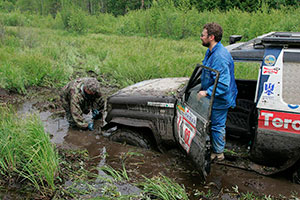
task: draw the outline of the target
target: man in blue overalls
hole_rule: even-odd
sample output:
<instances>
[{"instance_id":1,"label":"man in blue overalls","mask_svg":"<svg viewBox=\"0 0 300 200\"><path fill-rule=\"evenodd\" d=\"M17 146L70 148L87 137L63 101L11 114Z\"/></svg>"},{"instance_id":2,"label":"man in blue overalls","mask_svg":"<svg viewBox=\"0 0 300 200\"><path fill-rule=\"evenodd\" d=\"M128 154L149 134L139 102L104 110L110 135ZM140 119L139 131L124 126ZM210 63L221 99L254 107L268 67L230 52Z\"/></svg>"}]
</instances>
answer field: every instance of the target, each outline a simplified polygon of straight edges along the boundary
<instances>
[{"instance_id":1,"label":"man in blue overalls","mask_svg":"<svg viewBox=\"0 0 300 200\"><path fill-rule=\"evenodd\" d=\"M212 108L211 119L212 149L211 160L224 160L225 136L225 131L228 108L237 106L236 105L237 87L235 82L234 73L234 63L231 54L227 50L221 43L222 36L223 32L222 28L219 24L215 23L209 23L203 26L203 30L201 35L202 45L208 48L203 61L203 65L212 68L220 72L218 83L216 89L213 106ZM210 98L211 97L216 77L216 73L213 72L206 69L203 69L201 77L202 88L198 93L198 98L206 97Z\"/></svg>"}]
</instances>

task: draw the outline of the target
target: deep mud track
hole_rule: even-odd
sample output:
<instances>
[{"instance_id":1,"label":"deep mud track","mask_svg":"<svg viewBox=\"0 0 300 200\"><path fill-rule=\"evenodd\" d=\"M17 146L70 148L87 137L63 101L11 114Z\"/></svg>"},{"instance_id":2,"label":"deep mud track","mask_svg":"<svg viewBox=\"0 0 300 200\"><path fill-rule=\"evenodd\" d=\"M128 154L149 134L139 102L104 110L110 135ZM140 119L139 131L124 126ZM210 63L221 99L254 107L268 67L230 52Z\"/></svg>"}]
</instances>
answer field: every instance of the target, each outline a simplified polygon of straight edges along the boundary
<instances>
[{"instance_id":1,"label":"deep mud track","mask_svg":"<svg viewBox=\"0 0 300 200\"><path fill-rule=\"evenodd\" d=\"M184 185L192 199L200 199L195 194L204 191L206 195L209 193L216 199L236 199L238 193L252 193L258 196L270 195L278 199L298 199L295 197L300 197L300 185L294 184L287 179L283 174L271 177L263 176L254 172L220 164L212 164L211 172L205 184L200 181L200 176L191 164L189 160L176 149L169 150L168 152L160 153L117 143L110 141L101 134L101 122L95 123L95 131L91 132L71 129L68 124L64 116L64 113L59 106L57 97L52 98L49 104L49 97L45 97L44 101L34 100L28 100L23 103L18 105L18 111L20 114L37 112L44 124L45 129L51 136L51 141L61 148L72 149L87 149L89 153L90 157L94 158L92 164L96 166L103 161L101 156L104 148L108 156L105 159L106 164L118 169L122 169L122 161L125 162L127 172L132 181L142 181L144 176L150 178L161 174L171 178L177 182ZM21 96L13 96L4 90L0 90L0 101L2 104L11 103L18 104L18 98ZM128 152L137 152L141 156L130 156L124 159Z\"/></svg>"}]
</instances>

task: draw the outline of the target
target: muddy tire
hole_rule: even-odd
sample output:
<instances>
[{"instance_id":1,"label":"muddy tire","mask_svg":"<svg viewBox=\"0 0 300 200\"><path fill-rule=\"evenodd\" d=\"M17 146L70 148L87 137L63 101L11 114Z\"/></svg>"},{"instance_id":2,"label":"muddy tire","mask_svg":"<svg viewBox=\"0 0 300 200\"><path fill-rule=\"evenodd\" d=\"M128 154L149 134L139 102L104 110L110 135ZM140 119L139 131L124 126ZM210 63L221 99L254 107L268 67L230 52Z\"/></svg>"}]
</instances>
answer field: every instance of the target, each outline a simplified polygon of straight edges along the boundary
<instances>
[{"instance_id":1,"label":"muddy tire","mask_svg":"<svg viewBox=\"0 0 300 200\"><path fill-rule=\"evenodd\" d=\"M294 172L292 176L292 181L297 184L300 184L300 168Z\"/></svg>"},{"instance_id":2,"label":"muddy tire","mask_svg":"<svg viewBox=\"0 0 300 200\"><path fill-rule=\"evenodd\" d=\"M135 130L130 129L126 128L118 128L117 130L112 133L109 137L110 140L115 141L120 143L124 143L135 146L147 149L151 149L151 144L149 139L145 136Z\"/></svg>"}]
</instances>

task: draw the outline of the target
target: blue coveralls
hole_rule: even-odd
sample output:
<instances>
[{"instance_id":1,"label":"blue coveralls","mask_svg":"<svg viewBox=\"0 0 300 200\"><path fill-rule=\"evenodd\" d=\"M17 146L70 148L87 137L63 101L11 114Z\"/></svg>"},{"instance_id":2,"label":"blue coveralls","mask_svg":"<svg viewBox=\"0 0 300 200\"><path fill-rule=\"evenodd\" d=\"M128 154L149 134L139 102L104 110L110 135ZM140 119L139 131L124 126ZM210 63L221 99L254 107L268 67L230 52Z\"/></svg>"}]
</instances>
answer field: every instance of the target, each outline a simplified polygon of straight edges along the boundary
<instances>
[{"instance_id":1,"label":"blue coveralls","mask_svg":"<svg viewBox=\"0 0 300 200\"><path fill-rule=\"evenodd\" d=\"M219 42L218 42L210 52L209 48L206 53L203 61L203 65L214 69L220 72L219 78L216 90L212 110L211 117L212 127L211 125L212 143L212 148L214 153L223 153L225 146L225 131L228 108L237 106L236 105L237 88L234 76L234 63L231 55L225 47ZM207 97L210 98L212 94L214 84L216 77L216 73L203 68L201 79L202 86L201 90L207 90Z\"/></svg>"}]
</instances>

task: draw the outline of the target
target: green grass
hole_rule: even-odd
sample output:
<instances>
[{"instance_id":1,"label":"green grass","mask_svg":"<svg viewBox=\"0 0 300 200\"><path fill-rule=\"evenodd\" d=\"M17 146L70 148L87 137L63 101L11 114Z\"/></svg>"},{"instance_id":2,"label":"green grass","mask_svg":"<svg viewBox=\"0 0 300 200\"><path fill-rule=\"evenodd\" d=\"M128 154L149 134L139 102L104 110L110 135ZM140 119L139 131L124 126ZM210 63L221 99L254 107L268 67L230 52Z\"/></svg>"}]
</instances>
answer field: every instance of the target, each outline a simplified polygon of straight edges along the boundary
<instances>
[{"instance_id":1,"label":"green grass","mask_svg":"<svg viewBox=\"0 0 300 200\"><path fill-rule=\"evenodd\" d=\"M160 175L161 176L154 177L150 179L146 178L145 177L145 182L140 183L139 185L143 188L144 193L148 196L152 197L156 199L169 200L174 200L178 199L183 200L187 200L189 199L184 187L180 185L166 176Z\"/></svg>"},{"instance_id":2,"label":"green grass","mask_svg":"<svg viewBox=\"0 0 300 200\"><path fill-rule=\"evenodd\" d=\"M58 174L58 163L59 165L58 155L50 141L49 135L45 133L43 125L38 117L34 115L26 116L17 115L12 109L4 107L0 107L0 116L1 114L0 125L0 173L3 179L10 181L16 180L20 182L30 183L34 188L43 193L52 192L56 189L54 182Z\"/></svg>"},{"instance_id":3,"label":"green grass","mask_svg":"<svg viewBox=\"0 0 300 200\"><path fill-rule=\"evenodd\" d=\"M133 37L110 35L97 34L79 35L73 35L63 31L21 28L5 27L6 31L5 35L5 39L0 49L0 83L3 88L20 92L25 93L27 88L31 86L46 86L59 87L66 83L69 79L78 76L85 76L88 71L93 71L100 77L101 75L107 77L111 83L116 84L122 87L147 79L154 78L165 77L186 76L190 75L196 63L200 61L205 49L201 46L200 42L184 41L178 41L163 39L148 38L132 36Z\"/></svg>"},{"instance_id":4,"label":"green grass","mask_svg":"<svg viewBox=\"0 0 300 200\"><path fill-rule=\"evenodd\" d=\"M61 87L71 79L81 76L88 76L88 72L94 72L100 81L105 81L100 77L104 77L109 83L124 87L140 81L153 78L190 76L196 64L202 61L206 48L202 47L200 40L196 41L192 40L181 40L179 41L167 39L146 37L96 34L76 35L71 34L64 31L46 29L5 27L5 32L0 51L0 85L3 88L21 93L26 93L28 87L34 86ZM257 69L247 65L243 65L237 72L237 78L257 78Z\"/></svg>"}]
</instances>

